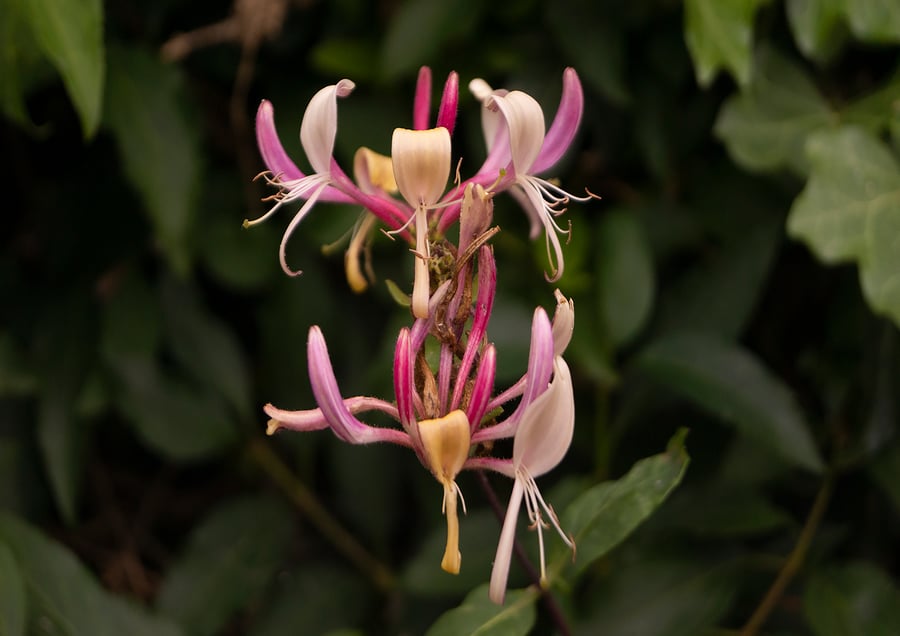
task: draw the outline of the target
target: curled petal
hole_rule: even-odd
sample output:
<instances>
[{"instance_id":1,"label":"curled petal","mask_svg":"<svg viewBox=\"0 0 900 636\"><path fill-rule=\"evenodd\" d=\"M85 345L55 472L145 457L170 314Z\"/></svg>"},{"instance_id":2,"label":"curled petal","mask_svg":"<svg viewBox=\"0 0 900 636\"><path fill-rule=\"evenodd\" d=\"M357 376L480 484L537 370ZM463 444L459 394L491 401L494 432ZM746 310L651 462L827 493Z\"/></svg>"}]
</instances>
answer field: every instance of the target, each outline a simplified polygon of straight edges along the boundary
<instances>
[{"instance_id":1,"label":"curled petal","mask_svg":"<svg viewBox=\"0 0 900 636\"><path fill-rule=\"evenodd\" d=\"M435 128L427 130L412 130L399 128L394 130L392 141L392 158L395 178L399 191L413 209L423 206L431 206L438 201L446 186L450 171L451 147L450 135L446 128Z\"/></svg>"},{"instance_id":2,"label":"curled petal","mask_svg":"<svg viewBox=\"0 0 900 636\"><path fill-rule=\"evenodd\" d=\"M552 124L547 134L541 151L533 166L533 173L539 173L545 171L555 165L570 146L580 124L584 106L584 99L582 87L576 71L570 67L565 69L563 77L563 88L560 103Z\"/></svg>"},{"instance_id":3,"label":"curled petal","mask_svg":"<svg viewBox=\"0 0 900 636\"><path fill-rule=\"evenodd\" d=\"M331 426L320 408L294 411L280 409L271 404L266 404L263 411L271 418L267 432L268 436L283 428L301 432L305 432L325 429ZM357 396L345 399L344 403L352 414L370 411L379 411L387 414L395 419L399 420L397 408L388 402L372 397Z\"/></svg>"},{"instance_id":4,"label":"curled petal","mask_svg":"<svg viewBox=\"0 0 900 636\"><path fill-rule=\"evenodd\" d=\"M312 389L318 405L329 424L333 433L341 440L355 444L365 444L379 442L390 442L409 447L412 443L409 436L404 432L393 429L370 427L354 417L341 397L324 338L318 325L310 328L308 344L308 367Z\"/></svg>"},{"instance_id":5,"label":"curled petal","mask_svg":"<svg viewBox=\"0 0 900 636\"><path fill-rule=\"evenodd\" d=\"M557 303L552 325L552 329L554 342L554 356L562 356L571 340L574 329L574 299L567 299L558 289L554 292Z\"/></svg>"},{"instance_id":6,"label":"curled petal","mask_svg":"<svg viewBox=\"0 0 900 636\"><path fill-rule=\"evenodd\" d=\"M437 127L441 127L446 128L451 136L454 130L458 106L458 86L459 82L457 73L454 71L449 74L444 86L436 123Z\"/></svg>"},{"instance_id":7,"label":"curled petal","mask_svg":"<svg viewBox=\"0 0 900 636\"><path fill-rule=\"evenodd\" d=\"M505 119L509 133L509 142L512 165L516 175L528 174L543 145L545 132L543 112L538 102L526 93L519 91L513 91L504 96L495 94L488 100L488 107L499 109Z\"/></svg>"},{"instance_id":8,"label":"curled petal","mask_svg":"<svg viewBox=\"0 0 900 636\"><path fill-rule=\"evenodd\" d=\"M391 193L397 191L397 185L394 177L392 161L390 157L383 155L365 147L361 147L355 152L353 171L355 179L361 191L366 194L373 194L381 192L387 192Z\"/></svg>"},{"instance_id":9,"label":"curled petal","mask_svg":"<svg viewBox=\"0 0 900 636\"><path fill-rule=\"evenodd\" d=\"M568 366L561 356L555 356L554 361L554 377L549 386L541 395L528 406L522 417L515 435L513 451L513 462L517 472L523 467L532 478L539 476L553 469L564 457L571 443L574 431L575 408L571 376Z\"/></svg>"},{"instance_id":10,"label":"curled petal","mask_svg":"<svg viewBox=\"0 0 900 636\"><path fill-rule=\"evenodd\" d=\"M300 137L302 145L309 161L316 173L323 174L329 174L337 128L337 98L349 95L356 86L351 80L343 79L335 85L326 87L317 92L310 101L303 118L301 125Z\"/></svg>"},{"instance_id":11,"label":"curled petal","mask_svg":"<svg viewBox=\"0 0 900 636\"><path fill-rule=\"evenodd\" d=\"M281 143L274 124L274 110L272 104L267 100L262 100L258 109L256 119L256 133L259 150L268 169L275 175L281 175L282 180L296 180L305 176L296 165L288 156Z\"/></svg>"}]
</instances>

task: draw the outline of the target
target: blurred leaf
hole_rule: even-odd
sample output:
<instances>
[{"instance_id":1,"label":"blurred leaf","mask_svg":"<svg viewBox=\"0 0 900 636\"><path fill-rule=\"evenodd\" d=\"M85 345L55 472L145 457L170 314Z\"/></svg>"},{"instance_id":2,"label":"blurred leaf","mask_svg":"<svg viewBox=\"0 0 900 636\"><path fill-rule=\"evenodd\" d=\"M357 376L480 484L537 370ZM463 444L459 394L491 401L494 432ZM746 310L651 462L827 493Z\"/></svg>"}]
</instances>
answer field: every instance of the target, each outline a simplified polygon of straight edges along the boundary
<instances>
[{"instance_id":1,"label":"blurred leaf","mask_svg":"<svg viewBox=\"0 0 900 636\"><path fill-rule=\"evenodd\" d=\"M462 634L474 636L513 636L529 634L534 624L536 616L534 604L539 595L533 587L523 590L507 591L504 604L498 606L488 598L488 585L482 585L468 594L460 606L443 614L427 632L427 636L456 636Z\"/></svg>"},{"instance_id":2,"label":"blurred leaf","mask_svg":"<svg viewBox=\"0 0 900 636\"><path fill-rule=\"evenodd\" d=\"M255 226L249 230L242 228L238 211L232 218L216 205L216 213L201 220L204 230L197 238L200 255L205 267L218 283L239 291L255 291L281 273L277 263L277 249L278 241L276 224L266 224Z\"/></svg>"},{"instance_id":3,"label":"blurred leaf","mask_svg":"<svg viewBox=\"0 0 900 636\"><path fill-rule=\"evenodd\" d=\"M589 0L565 0L547 5L546 17L549 28L553 30L555 40L565 53L567 63L577 67L579 74L585 81L615 104L624 105L630 99L625 82L625 52L624 27L615 21L614 14L604 7Z\"/></svg>"},{"instance_id":4,"label":"blurred leaf","mask_svg":"<svg viewBox=\"0 0 900 636\"><path fill-rule=\"evenodd\" d=\"M28 368L28 364L24 359L19 347L8 332L0 332L0 396L21 395L26 395L35 391L37 387L37 379L33 371Z\"/></svg>"},{"instance_id":5,"label":"blurred leaf","mask_svg":"<svg viewBox=\"0 0 900 636\"><path fill-rule=\"evenodd\" d=\"M19 4L39 47L59 71L71 99L80 117L84 137L89 138L94 135L100 122L105 68L103 36L103 5L101 0L22 0Z\"/></svg>"},{"instance_id":6,"label":"blurred leaf","mask_svg":"<svg viewBox=\"0 0 900 636\"><path fill-rule=\"evenodd\" d=\"M371 594L370 586L364 579L332 563L313 564L306 563L291 575L278 574L278 588L271 596L267 593L267 605L259 613L249 634L253 636L281 636L294 633L302 627L302 632L309 635L331 633L343 626L361 623L366 615L367 609L365 601Z\"/></svg>"},{"instance_id":7,"label":"blurred leaf","mask_svg":"<svg viewBox=\"0 0 900 636\"><path fill-rule=\"evenodd\" d=\"M707 488L680 491L667 508L668 516L676 527L687 529L701 536L751 536L772 531L790 524L792 519L785 511L775 506L761 493L744 485L732 486L720 486L718 481Z\"/></svg>"},{"instance_id":8,"label":"blurred leaf","mask_svg":"<svg viewBox=\"0 0 900 636\"><path fill-rule=\"evenodd\" d=\"M440 569L440 562L446 542L446 527L442 524L435 525L407 564L403 573L403 585L412 595L424 597L462 596L484 581L485 573L490 571L492 561L495 555L499 531L498 521L492 513L486 510L479 510L468 514L460 525L460 550L463 556L463 566L458 575L450 575Z\"/></svg>"},{"instance_id":9,"label":"blurred leaf","mask_svg":"<svg viewBox=\"0 0 900 636\"><path fill-rule=\"evenodd\" d=\"M233 614L258 598L269 584L282 562L294 530L291 512L279 500L246 497L222 503L194 529L182 556L168 571L157 599L157 607L161 613L176 620L195 636L204 636L218 633Z\"/></svg>"},{"instance_id":10,"label":"blurred leaf","mask_svg":"<svg viewBox=\"0 0 900 636\"><path fill-rule=\"evenodd\" d=\"M311 52L311 66L323 75L338 77L373 77L377 69L378 51L374 42L356 37L333 36L318 43Z\"/></svg>"},{"instance_id":11,"label":"blurred leaf","mask_svg":"<svg viewBox=\"0 0 900 636\"><path fill-rule=\"evenodd\" d=\"M236 338L229 328L206 308L193 288L167 277L161 285L161 302L167 343L172 354L191 375L197 383L211 388L234 407L241 416L250 417L251 403L249 382L244 355Z\"/></svg>"},{"instance_id":12,"label":"blurred leaf","mask_svg":"<svg viewBox=\"0 0 900 636\"><path fill-rule=\"evenodd\" d=\"M132 360L116 361L113 366L117 374L117 381L121 383L121 391L115 396L119 409L145 443L165 456L176 461L193 461L209 458L231 446L237 440L237 431L234 420L227 408L223 398L188 383L180 378L165 374L154 360Z\"/></svg>"},{"instance_id":13,"label":"blurred leaf","mask_svg":"<svg viewBox=\"0 0 900 636\"><path fill-rule=\"evenodd\" d=\"M576 627L575 634L586 635L602 633L611 635L694 636L707 633L728 611L739 588L741 577L723 566L698 565L697 561L668 559L624 564L616 569L611 577L592 591L589 618Z\"/></svg>"},{"instance_id":14,"label":"blurred leaf","mask_svg":"<svg viewBox=\"0 0 900 636\"><path fill-rule=\"evenodd\" d=\"M157 240L173 269L182 274L187 271L192 258L188 246L188 236L193 225L194 209L201 181L199 140L184 108L181 77L175 67L165 65L141 50L118 47L111 50L106 115L106 120L116 139L126 174L143 199L145 209L153 224Z\"/></svg>"},{"instance_id":15,"label":"blurred leaf","mask_svg":"<svg viewBox=\"0 0 900 636\"><path fill-rule=\"evenodd\" d=\"M39 55L32 37L28 31L21 5L23 0L0 0L0 12L4 17L0 25L0 110L8 117L22 127L30 128L34 126L25 106L25 88L22 80L28 58Z\"/></svg>"},{"instance_id":16,"label":"blurred leaf","mask_svg":"<svg viewBox=\"0 0 900 636\"><path fill-rule=\"evenodd\" d=\"M627 344L640 332L651 312L655 290L655 278L652 257L646 237L636 216L624 210L615 210L604 215L600 222L595 248L597 256L596 272L598 287L599 314L613 345L618 348Z\"/></svg>"},{"instance_id":17,"label":"blurred leaf","mask_svg":"<svg viewBox=\"0 0 900 636\"><path fill-rule=\"evenodd\" d=\"M158 352L161 340L161 313L158 301L144 279L136 273L130 273L107 299L104 309L102 325L101 350L108 359L125 359L129 358L150 359Z\"/></svg>"},{"instance_id":18,"label":"blurred leaf","mask_svg":"<svg viewBox=\"0 0 900 636\"><path fill-rule=\"evenodd\" d=\"M42 367L41 392L37 418L37 435L44 465L60 515L68 525L74 523L76 515L76 503L81 488L86 432L86 425L74 412L74 407L94 358L93 312L83 290L73 291L69 297L58 301L58 305L51 307L42 333L41 350Z\"/></svg>"},{"instance_id":19,"label":"blurred leaf","mask_svg":"<svg viewBox=\"0 0 900 636\"><path fill-rule=\"evenodd\" d=\"M875 312L889 317L896 325L900 325L900 250L897 245L900 234L900 167L891 157L893 165L893 177L888 184L886 173L879 174L869 171L864 185L868 200L866 204L867 214L865 232L866 252L860 261L860 273L863 290L870 306ZM874 153L867 158L875 162L884 154Z\"/></svg>"},{"instance_id":20,"label":"blurred leaf","mask_svg":"<svg viewBox=\"0 0 900 636\"><path fill-rule=\"evenodd\" d=\"M23 522L6 513L0 513L0 541L6 542L16 559L26 585L29 614L30 633L38 633L50 636L121 636L125 634L137 636L180 636L181 632L176 626L161 618L152 615L142 608L110 595L102 589L90 572L66 549Z\"/></svg>"},{"instance_id":21,"label":"blurred leaf","mask_svg":"<svg viewBox=\"0 0 900 636\"><path fill-rule=\"evenodd\" d=\"M884 44L900 42L900 4L892 0L846 0L846 11L850 27L855 36L864 41Z\"/></svg>"},{"instance_id":22,"label":"blurred leaf","mask_svg":"<svg viewBox=\"0 0 900 636\"><path fill-rule=\"evenodd\" d=\"M789 389L776 377L770 374L754 355L736 345L703 334L678 334L665 337L648 346L640 355L637 363L640 369L656 381L735 426L742 434L754 439L791 463L815 472L822 472L823 463L800 408Z\"/></svg>"},{"instance_id":23,"label":"blurred leaf","mask_svg":"<svg viewBox=\"0 0 900 636\"><path fill-rule=\"evenodd\" d=\"M604 482L582 494L563 512L561 525L573 537L577 547L576 569L581 572L594 561L618 545L657 509L680 482L690 461L683 444L686 430L682 429L670 441L666 452L637 462L626 475L616 481ZM565 563L569 557L566 553L557 560L557 566Z\"/></svg>"},{"instance_id":24,"label":"blurred leaf","mask_svg":"<svg viewBox=\"0 0 900 636\"><path fill-rule=\"evenodd\" d=\"M765 291L765 282L774 262L780 242L782 223L781 219L763 219L755 223L748 229L713 249L705 250L704 255L694 267L667 287L663 293L657 326L660 333L689 330L694 330L718 335L731 340L741 334L751 317L760 296Z\"/></svg>"},{"instance_id":25,"label":"blurred leaf","mask_svg":"<svg viewBox=\"0 0 900 636\"><path fill-rule=\"evenodd\" d=\"M900 633L900 592L889 577L875 566L865 563L851 563L846 565L820 570L814 573L806 586L803 600L805 613L815 636L892 636Z\"/></svg>"},{"instance_id":26,"label":"blurred leaf","mask_svg":"<svg viewBox=\"0 0 900 636\"><path fill-rule=\"evenodd\" d=\"M897 512L900 512L900 479L897 478L900 473L900 441L895 441L868 465L868 472L873 481L880 487L894 505Z\"/></svg>"},{"instance_id":27,"label":"blurred leaf","mask_svg":"<svg viewBox=\"0 0 900 636\"><path fill-rule=\"evenodd\" d=\"M758 55L755 69L749 83L741 94L729 98L723 105L715 125L715 135L724 142L732 158L740 165L749 171L769 171L788 166L802 175L806 172L805 142L810 133L831 123L834 117L828 106L804 71L772 49L763 48Z\"/></svg>"},{"instance_id":28,"label":"blurred leaf","mask_svg":"<svg viewBox=\"0 0 900 636\"><path fill-rule=\"evenodd\" d=\"M483 7L482 0L408 0L399 6L388 27L383 42L381 66L386 79L392 79L415 72L421 65L435 62L441 48L449 39L471 33L480 18Z\"/></svg>"},{"instance_id":29,"label":"blurred leaf","mask_svg":"<svg viewBox=\"0 0 900 636\"><path fill-rule=\"evenodd\" d=\"M877 211L894 206L900 193L900 174L895 160L882 144L857 127L842 127L832 131L823 131L811 136L806 146L812 170L806 187L793 204L787 224L788 233L794 238L804 241L820 260L831 264L861 257L866 253L866 225Z\"/></svg>"},{"instance_id":30,"label":"blurred leaf","mask_svg":"<svg viewBox=\"0 0 900 636\"><path fill-rule=\"evenodd\" d=\"M26 624L26 609L25 582L19 567L10 548L4 543L0 541L0 636L24 636Z\"/></svg>"},{"instance_id":31,"label":"blurred leaf","mask_svg":"<svg viewBox=\"0 0 900 636\"><path fill-rule=\"evenodd\" d=\"M708 87L720 69L728 70L741 86L746 85L750 79L752 58L753 22L760 0L685 0L685 39L693 60L698 83L703 87Z\"/></svg>"},{"instance_id":32,"label":"blurred leaf","mask_svg":"<svg viewBox=\"0 0 900 636\"><path fill-rule=\"evenodd\" d=\"M843 21L844 11L847 0L787 0L786 5L788 18L798 47L805 56L824 62L832 58L837 52L843 41Z\"/></svg>"},{"instance_id":33,"label":"blurred leaf","mask_svg":"<svg viewBox=\"0 0 900 636\"><path fill-rule=\"evenodd\" d=\"M900 112L900 72L895 72L891 78L881 87L866 95L847 104L841 111L840 115L843 122L847 124L857 124L863 127L872 134L879 135L889 127L892 119Z\"/></svg>"}]
</instances>

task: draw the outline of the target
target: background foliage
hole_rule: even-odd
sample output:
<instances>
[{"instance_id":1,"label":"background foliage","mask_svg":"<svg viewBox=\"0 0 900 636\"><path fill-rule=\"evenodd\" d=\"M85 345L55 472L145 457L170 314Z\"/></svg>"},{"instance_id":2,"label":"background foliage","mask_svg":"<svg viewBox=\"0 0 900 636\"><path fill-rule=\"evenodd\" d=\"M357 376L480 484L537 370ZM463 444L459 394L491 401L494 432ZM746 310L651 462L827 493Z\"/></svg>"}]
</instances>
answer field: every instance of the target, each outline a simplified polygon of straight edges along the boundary
<instances>
[{"instance_id":1,"label":"background foliage","mask_svg":"<svg viewBox=\"0 0 900 636\"><path fill-rule=\"evenodd\" d=\"M896 398L900 384L900 4L886 0L561 0L555 3L415 0L397 2L256 0L181 2L0 0L0 99L6 217L0 275L0 634L176 635L330 633L546 633L554 627L537 591L515 567L505 607L490 605L485 590L499 527L471 474L460 479L470 510L462 525L463 573L453 578L438 569L443 531L435 484L410 455L388 447L348 448L327 434L264 436L263 402L299 409L312 406L303 350L309 325L323 324L345 393L389 394L392 340L407 317L382 283L358 297L345 287L339 256L321 253L351 223L356 211L320 205L291 243L291 260L305 275L289 281L277 268L276 245L284 219L244 232L239 223L261 211L251 116L260 97L271 99L290 152L300 155L296 134L306 101L319 87L350 76L359 89L341 104L337 155L346 166L360 144L386 153L393 127L409 125L413 82L419 65L530 92L552 110L565 65L576 67L586 87L587 113L575 148L556 172L573 192L584 184L604 200L568 212L574 227L562 289L577 300L578 322L571 354L578 412L575 443L563 465L541 483L579 544L576 562L552 543L552 589L574 634L899 634L900 459ZM490 331L500 351L499 385L514 381L524 369L530 309L552 304L541 243L529 244L524 214L507 202L497 206L499 292ZM476 103L464 93L454 147L471 167L483 156ZM380 239L373 255L379 279L407 280L396 245Z\"/></svg>"}]
</instances>

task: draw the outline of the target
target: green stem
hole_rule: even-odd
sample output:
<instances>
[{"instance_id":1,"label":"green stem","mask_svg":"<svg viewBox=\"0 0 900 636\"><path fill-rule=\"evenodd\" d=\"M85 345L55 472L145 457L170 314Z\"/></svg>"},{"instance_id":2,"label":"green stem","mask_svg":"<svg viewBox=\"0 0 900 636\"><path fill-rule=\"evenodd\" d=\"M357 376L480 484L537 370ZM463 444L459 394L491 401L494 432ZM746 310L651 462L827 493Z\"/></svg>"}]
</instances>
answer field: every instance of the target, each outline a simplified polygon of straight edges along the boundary
<instances>
[{"instance_id":1,"label":"green stem","mask_svg":"<svg viewBox=\"0 0 900 636\"><path fill-rule=\"evenodd\" d=\"M754 636L765 623L784 593L787 587L802 566L819 525L823 517L834 486L835 477L833 472L828 472L807 517L806 521L795 546L766 594L743 628L739 631L739 636Z\"/></svg>"},{"instance_id":2,"label":"green stem","mask_svg":"<svg viewBox=\"0 0 900 636\"><path fill-rule=\"evenodd\" d=\"M316 498L307 486L297 479L288 467L272 450L266 443L258 439L252 439L249 444L249 455L255 462L306 516L324 538L328 540L336 549L370 579L377 588L383 591L387 591L393 588L395 577L390 569L364 548Z\"/></svg>"}]
</instances>

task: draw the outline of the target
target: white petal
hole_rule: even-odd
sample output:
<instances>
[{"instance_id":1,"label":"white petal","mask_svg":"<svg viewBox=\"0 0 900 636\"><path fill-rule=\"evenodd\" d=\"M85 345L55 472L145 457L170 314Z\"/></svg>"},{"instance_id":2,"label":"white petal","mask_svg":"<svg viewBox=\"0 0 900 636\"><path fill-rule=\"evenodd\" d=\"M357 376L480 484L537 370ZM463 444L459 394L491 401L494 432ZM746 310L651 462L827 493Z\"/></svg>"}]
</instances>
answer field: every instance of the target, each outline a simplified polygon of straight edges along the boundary
<instances>
[{"instance_id":1,"label":"white petal","mask_svg":"<svg viewBox=\"0 0 900 636\"><path fill-rule=\"evenodd\" d=\"M571 340L574 328L574 323L575 315L573 299L567 299L559 290L555 290L555 295L557 303L552 325L552 330L554 342L554 356L562 356Z\"/></svg>"},{"instance_id":2,"label":"white petal","mask_svg":"<svg viewBox=\"0 0 900 636\"><path fill-rule=\"evenodd\" d=\"M518 514L522 500L524 489L522 481L517 478L514 484L494 560L489 589L489 597L494 603L502 604L504 600L515 536Z\"/></svg>"},{"instance_id":3,"label":"white petal","mask_svg":"<svg viewBox=\"0 0 900 636\"><path fill-rule=\"evenodd\" d=\"M321 174L329 174L337 128L337 97L346 97L356 86L351 80L343 79L335 85L325 87L316 93L310 101L305 113L301 124L300 139L307 157L315 172Z\"/></svg>"},{"instance_id":4,"label":"white petal","mask_svg":"<svg viewBox=\"0 0 900 636\"><path fill-rule=\"evenodd\" d=\"M450 171L451 147L450 135L445 127L426 130L395 129L392 138L392 159L395 179L399 190L411 207L430 206L437 202L445 190Z\"/></svg>"},{"instance_id":5,"label":"white petal","mask_svg":"<svg viewBox=\"0 0 900 636\"><path fill-rule=\"evenodd\" d=\"M564 457L572 441L575 415L573 388L569 368L561 356L555 356L554 361L554 376L547 389L535 400L530 404L523 415L514 438L513 463L517 470L524 465L531 477L537 477L553 469Z\"/></svg>"},{"instance_id":6,"label":"white petal","mask_svg":"<svg viewBox=\"0 0 900 636\"><path fill-rule=\"evenodd\" d=\"M512 91L505 96L501 96L495 93L489 101L488 107L499 109L506 121L509 134L509 140L513 166L516 175L523 175L528 174L542 147L545 135L544 115L539 103L530 96L520 91Z\"/></svg>"}]
</instances>

